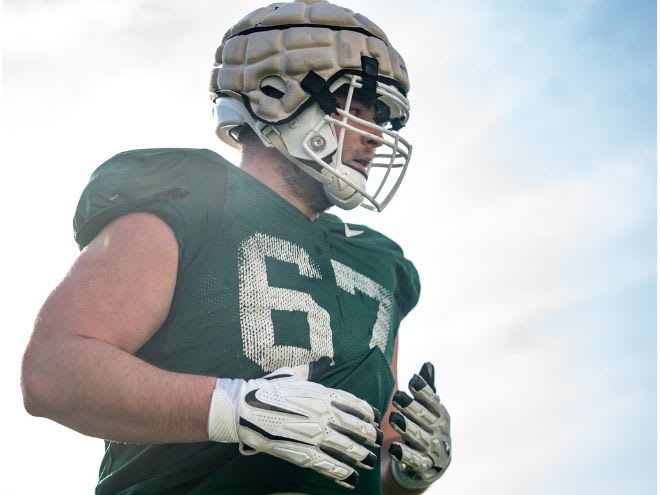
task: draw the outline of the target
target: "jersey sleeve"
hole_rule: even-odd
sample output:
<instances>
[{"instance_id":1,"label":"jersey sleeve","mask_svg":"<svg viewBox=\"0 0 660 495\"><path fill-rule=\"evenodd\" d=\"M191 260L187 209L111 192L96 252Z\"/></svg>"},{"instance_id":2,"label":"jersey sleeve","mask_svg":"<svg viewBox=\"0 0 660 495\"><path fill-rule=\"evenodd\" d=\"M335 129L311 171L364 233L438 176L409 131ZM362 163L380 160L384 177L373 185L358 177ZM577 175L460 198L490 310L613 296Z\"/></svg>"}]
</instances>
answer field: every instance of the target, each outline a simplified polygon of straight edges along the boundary
<instances>
[{"instance_id":1,"label":"jersey sleeve","mask_svg":"<svg viewBox=\"0 0 660 495\"><path fill-rule=\"evenodd\" d=\"M398 289L395 294L396 302L400 309L402 317L405 317L416 305L419 299L420 293L420 282L418 273L413 263L403 256L402 252L400 256L396 256L395 261L395 268L398 284Z\"/></svg>"},{"instance_id":2,"label":"jersey sleeve","mask_svg":"<svg viewBox=\"0 0 660 495\"><path fill-rule=\"evenodd\" d=\"M386 289L393 294L400 319L406 316L417 304L420 294L420 281L417 270L412 262L406 258L402 249L397 243L385 235L365 225L357 224L346 224L338 217L329 213L324 213L321 218L330 225L330 230L335 248L341 251L347 259L352 261L346 262L360 271L355 263L366 265L372 265L372 270L388 273L381 281ZM348 228L356 234L350 236L347 234Z\"/></svg>"},{"instance_id":3,"label":"jersey sleeve","mask_svg":"<svg viewBox=\"0 0 660 495\"><path fill-rule=\"evenodd\" d=\"M396 242L381 233L375 231L366 226L359 226L359 229L368 233L373 240L374 252L381 252L389 254L394 273L394 297L400 313L401 320L415 307L418 302L420 294L420 281L419 276L414 264L407 258L406 258L402 249Z\"/></svg>"},{"instance_id":4,"label":"jersey sleeve","mask_svg":"<svg viewBox=\"0 0 660 495\"><path fill-rule=\"evenodd\" d=\"M212 225L220 219L224 195L223 188L226 183L226 170L219 156L207 150L164 149L130 151L118 154L100 166L92 175L80 198L73 221L74 237L80 249L89 244L103 228L118 217L135 212L146 212L156 215L169 225L175 235L179 249L179 261L180 267L193 259L210 232L217 231L218 224Z\"/></svg>"}]
</instances>

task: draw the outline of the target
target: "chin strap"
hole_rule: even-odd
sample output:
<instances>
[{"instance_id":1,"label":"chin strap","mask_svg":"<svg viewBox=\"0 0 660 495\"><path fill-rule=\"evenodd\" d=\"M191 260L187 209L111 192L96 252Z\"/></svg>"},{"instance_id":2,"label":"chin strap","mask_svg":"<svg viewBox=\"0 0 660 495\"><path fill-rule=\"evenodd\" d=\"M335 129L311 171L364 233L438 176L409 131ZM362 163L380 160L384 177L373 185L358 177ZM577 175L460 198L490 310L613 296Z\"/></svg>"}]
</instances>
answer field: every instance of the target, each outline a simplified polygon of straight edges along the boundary
<instances>
[{"instance_id":1,"label":"chin strap","mask_svg":"<svg viewBox=\"0 0 660 495\"><path fill-rule=\"evenodd\" d=\"M357 181L364 180L360 173L340 163L335 171L336 175L326 168L323 168L319 171L303 161L293 156L289 153L281 136L275 129L271 127L270 131L266 130L264 134L273 146L284 156L303 171L322 184L325 193L331 203L340 208L348 210L353 209L360 205L363 200L363 196L351 186L347 180Z\"/></svg>"},{"instance_id":2,"label":"chin strap","mask_svg":"<svg viewBox=\"0 0 660 495\"><path fill-rule=\"evenodd\" d=\"M332 182L332 178L324 175L303 161L291 155L288 151L286 146L279 133L270 126L270 131L264 134L270 143L286 158L315 179L325 185Z\"/></svg>"},{"instance_id":3,"label":"chin strap","mask_svg":"<svg viewBox=\"0 0 660 495\"><path fill-rule=\"evenodd\" d=\"M337 177L325 169L321 172L332 178L331 182L323 185L324 191L332 203L341 208L346 210L353 209L362 204L363 200L362 194L349 184L349 180L354 184L362 182L362 188L367 184L364 177L357 171L343 164L339 164L335 172L346 179L345 181Z\"/></svg>"}]
</instances>

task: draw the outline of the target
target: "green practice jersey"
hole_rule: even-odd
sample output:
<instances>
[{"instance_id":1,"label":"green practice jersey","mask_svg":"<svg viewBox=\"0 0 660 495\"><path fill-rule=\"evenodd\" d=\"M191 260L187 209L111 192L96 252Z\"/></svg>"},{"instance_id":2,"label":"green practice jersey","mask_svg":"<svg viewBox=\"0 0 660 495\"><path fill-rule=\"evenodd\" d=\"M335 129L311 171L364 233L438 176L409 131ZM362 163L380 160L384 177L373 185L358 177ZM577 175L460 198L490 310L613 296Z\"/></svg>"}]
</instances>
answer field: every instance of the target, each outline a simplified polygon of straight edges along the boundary
<instances>
[{"instance_id":1,"label":"green practice jersey","mask_svg":"<svg viewBox=\"0 0 660 495\"><path fill-rule=\"evenodd\" d=\"M136 353L139 358L166 370L228 378L256 378L284 366L302 365L323 356L332 356L336 365L321 383L350 392L385 412L392 392L393 380L390 370L394 341L401 319L415 306L419 295L418 273L394 242L365 226L344 224L338 217L325 213L313 221L256 179L209 150L177 149L157 149L123 152L102 165L93 174L79 202L74 221L75 239L81 248L90 242L104 226L119 216L138 211L155 213L172 228L180 249L176 288L168 317L157 333ZM358 469L360 477L355 490L347 490L311 471L263 454L242 456L236 444L212 443L143 445L107 442L96 494L266 494L276 492L380 494L379 472Z\"/></svg>"}]
</instances>

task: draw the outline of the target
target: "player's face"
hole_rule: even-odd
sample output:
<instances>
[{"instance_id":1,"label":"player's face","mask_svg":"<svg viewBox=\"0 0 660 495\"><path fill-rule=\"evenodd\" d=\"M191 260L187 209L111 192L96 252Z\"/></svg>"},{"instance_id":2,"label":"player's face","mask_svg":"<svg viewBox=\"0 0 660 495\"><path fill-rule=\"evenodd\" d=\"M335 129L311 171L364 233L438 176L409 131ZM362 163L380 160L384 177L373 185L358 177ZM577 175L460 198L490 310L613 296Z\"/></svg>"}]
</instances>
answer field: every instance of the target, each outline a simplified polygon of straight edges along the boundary
<instances>
[{"instance_id":1,"label":"player's face","mask_svg":"<svg viewBox=\"0 0 660 495\"><path fill-rule=\"evenodd\" d=\"M342 155L342 162L346 165L352 167L367 177L376 149L381 145L375 138L382 138L382 134L376 130L355 122L348 120L351 126L369 133L368 135L363 135L347 130L345 133ZM351 101L349 113L354 116L375 124L375 110L373 104L359 100L354 97ZM338 93L337 98L340 108L344 108L346 103L346 96ZM337 135L341 129L336 128ZM335 115L336 118L341 119L339 115Z\"/></svg>"}]
</instances>

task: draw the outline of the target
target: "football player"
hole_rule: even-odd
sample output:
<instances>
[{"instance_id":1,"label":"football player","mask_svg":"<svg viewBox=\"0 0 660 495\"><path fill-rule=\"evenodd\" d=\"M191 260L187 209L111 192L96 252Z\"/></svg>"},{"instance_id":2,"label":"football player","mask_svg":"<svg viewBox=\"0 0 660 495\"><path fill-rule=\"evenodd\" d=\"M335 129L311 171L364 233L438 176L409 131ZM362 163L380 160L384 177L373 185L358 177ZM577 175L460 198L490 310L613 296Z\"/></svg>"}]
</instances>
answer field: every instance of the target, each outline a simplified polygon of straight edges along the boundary
<instances>
[{"instance_id":1,"label":"football player","mask_svg":"<svg viewBox=\"0 0 660 495\"><path fill-rule=\"evenodd\" d=\"M82 433L107 439L96 494L135 493L237 494L412 493L423 491L444 473L452 456L448 413L436 395L433 366L428 363L409 382L410 395L395 389L398 323L418 303L419 283L415 268L393 241L363 225L350 225L324 211L333 205L349 210L360 205L379 212L391 201L408 167L412 146L398 134L409 120L408 79L405 64L382 30L366 17L322 0L300 0L273 4L249 14L227 32L217 52L210 87L220 139L242 150L240 168L211 151L195 149L149 149L120 153L96 169L82 195L74 219L75 239L82 251L68 275L43 304L25 355L22 378L26 408L31 414L48 417Z\"/></svg>"}]
</instances>

